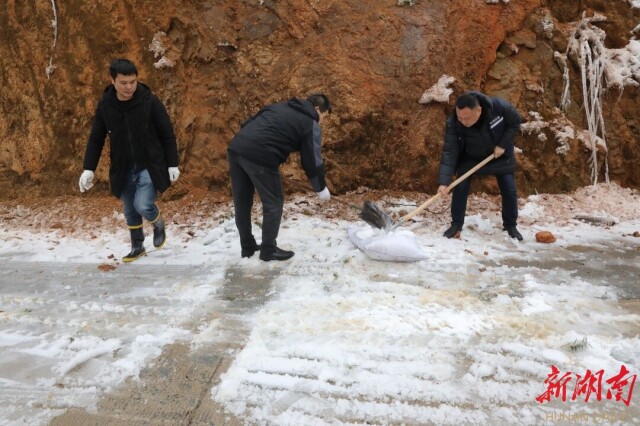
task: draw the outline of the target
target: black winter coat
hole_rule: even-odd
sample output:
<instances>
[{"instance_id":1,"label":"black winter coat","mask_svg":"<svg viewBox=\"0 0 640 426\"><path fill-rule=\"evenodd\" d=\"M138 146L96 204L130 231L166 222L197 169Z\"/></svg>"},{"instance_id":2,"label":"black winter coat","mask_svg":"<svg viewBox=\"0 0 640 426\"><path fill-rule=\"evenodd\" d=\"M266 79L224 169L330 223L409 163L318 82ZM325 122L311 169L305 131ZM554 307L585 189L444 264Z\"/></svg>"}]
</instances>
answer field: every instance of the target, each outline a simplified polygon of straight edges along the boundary
<instances>
[{"instance_id":1,"label":"black winter coat","mask_svg":"<svg viewBox=\"0 0 640 426\"><path fill-rule=\"evenodd\" d=\"M115 87L111 85L106 88L98 104L86 149L83 164L83 169L95 171L98 165L107 133L110 141L110 168L109 172L111 193L119 198L123 189L128 169L133 168L140 170L146 168L156 189L163 193L170 185L168 167L178 167L178 154L175 134L168 113L162 103L145 84L138 82L136 90L132 99L124 103L117 100Z\"/></svg>"},{"instance_id":2,"label":"black winter coat","mask_svg":"<svg viewBox=\"0 0 640 426\"><path fill-rule=\"evenodd\" d=\"M268 105L244 122L229 146L228 150L257 163L276 168L287 160L290 153L300 151L302 167L305 172L314 191L319 192L326 188L323 160L321 154L321 130L318 122L319 116L314 106L309 101L293 98L288 101Z\"/></svg>"},{"instance_id":3,"label":"black winter coat","mask_svg":"<svg viewBox=\"0 0 640 426\"><path fill-rule=\"evenodd\" d=\"M448 119L446 125L444 143L441 159L438 180L438 185L447 185L451 183L453 174L461 175L465 173L477 164L493 153L495 146L499 146L506 150L504 154L485 165L476 173L482 175L496 175L514 173L516 168L513 140L520 127L521 117L514 107L509 102L497 97L490 97L478 92L472 92L478 97L482 110L481 121L475 125L468 128L464 126L458 121L455 110Z\"/></svg>"}]
</instances>

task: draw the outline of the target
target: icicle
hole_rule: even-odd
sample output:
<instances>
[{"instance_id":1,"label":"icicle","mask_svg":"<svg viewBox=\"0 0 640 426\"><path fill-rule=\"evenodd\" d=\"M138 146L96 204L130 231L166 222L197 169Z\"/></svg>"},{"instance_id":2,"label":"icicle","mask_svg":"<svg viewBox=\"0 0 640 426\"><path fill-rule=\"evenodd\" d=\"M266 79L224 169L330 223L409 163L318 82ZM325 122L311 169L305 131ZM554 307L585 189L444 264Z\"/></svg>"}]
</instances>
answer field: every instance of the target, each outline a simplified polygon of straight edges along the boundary
<instances>
[{"instance_id":1,"label":"icicle","mask_svg":"<svg viewBox=\"0 0 640 426\"><path fill-rule=\"evenodd\" d=\"M570 94L570 80L568 62L567 53L563 54L558 52L554 52L554 59L562 69L563 73L563 90L561 99L559 107L561 111L566 112L566 111L571 103ZM570 49L568 47L567 51Z\"/></svg>"},{"instance_id":2,"label":"icicle","mask_svg":"<svg viewBox=\"0 0 640 426\"><path fill-rule=\"evenodd\" d=\"M56 67L53 63L53 52L55 49L57 42L57 26L58 22L56 5L55 0L51 0L52 7L53 13L52 27L53 27L54 38L52 46L52 51L51 55L49 59L49 64L46 69L46 74L48 80L52 74Z\"/></svg>"},{"instance_id":3,"label":"icicle","mask_svg":"<svg viewBox=\"0 0 640 426\"><path fill-rule=\"evenodd\" d=\"M564 66L563 73L564 85L563 94L560 106L562 110L566 110L570 102L568 92L569 82L568 69L566 60L571 52L575 55L580 68L582 84L582 91L589 135L589 146L592 151L590 160L591 170L591 180L593 185L597 184L599 167L597 157L599 145L603 146L605 153L604 165L605 169L605 181L609 183L608 152L602 106L602 101L605 65L608 54L603 42L606 35L602 30L590 24L607 20L603 15L597 14L589 18L585 18L583 13L583 19L577 24L576 29L570 37L566 55L555 54L557 60Z\"/></svg>"}]
</instances>

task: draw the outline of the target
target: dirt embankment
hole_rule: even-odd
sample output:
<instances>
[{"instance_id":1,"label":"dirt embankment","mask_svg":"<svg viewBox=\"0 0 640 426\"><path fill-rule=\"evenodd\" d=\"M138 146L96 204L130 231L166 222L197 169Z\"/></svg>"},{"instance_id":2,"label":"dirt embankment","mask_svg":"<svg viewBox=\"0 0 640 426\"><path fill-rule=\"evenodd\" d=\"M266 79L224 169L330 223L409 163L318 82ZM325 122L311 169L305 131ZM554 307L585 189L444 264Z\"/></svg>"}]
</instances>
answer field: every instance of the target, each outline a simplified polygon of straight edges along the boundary
<instances>
[{"instance_id":1,"label":"dirt embankment","mask_svg":"<svg viewBox=\"0 0 640 426\"><path fill-rule=\"evenodd\" d=\"M587 128L579 67L576 57L568 56L571 102L565 113L558 110L564 90L563 70L553 52L566 53L569 38L583 17L601 13L608 20L592 24L608 33L604 43L609 50L627 46L640 10L632 9L628 1L602 1L522 0L488 5L484 0L419 1L413 6L398 7L395 1L215 1L182 2L175 0L148 2L85 2L77 0L44 2L0 0L0 56L5 58L0 75L0 186L2 197L75 194L84 149L97 99L109 81L105 66L113 57L129 57L139 65L141 77L164 100L174 122L179 141L182 178L168 196L177 199L194 188L228 191L226 146L242 120L266 103L320 91L328 93L337 107L324 128L327 174L333 191L342 192L364 186L375 189L434 192L445 119L457 94L474 88L512 100L526 120L553 123L522 134L515 143L520 147L518 182L522 193L568 191L591 182L590 153L577 131ZM625 186L640 187L637 87L604 91L602 99L610 177ZM445 74L455 78L449 103L418 104L421 95ZM294 155L285 167L285 174L303 179ZM108 160L105 152L97 176L106 182ZM599 181L604 180L604 149L598 153ZM496 192L492 179L475 183L485 191ZM558 140L562 125L574 129L574 136ZM107 191L103 182L96 191ZM561 145L566 153L556 153Z\"/></svg>"}]
</instances>

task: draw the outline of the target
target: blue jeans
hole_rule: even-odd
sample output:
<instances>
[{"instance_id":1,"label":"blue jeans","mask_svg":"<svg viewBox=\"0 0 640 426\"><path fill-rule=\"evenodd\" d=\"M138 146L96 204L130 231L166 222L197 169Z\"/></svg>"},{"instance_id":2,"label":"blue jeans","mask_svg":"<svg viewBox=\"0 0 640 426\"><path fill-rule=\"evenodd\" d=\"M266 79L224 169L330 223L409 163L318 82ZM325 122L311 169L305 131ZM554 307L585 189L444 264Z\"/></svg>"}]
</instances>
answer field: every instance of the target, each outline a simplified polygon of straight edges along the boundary
<instances>
[{"instance_id":1,"label":"blue jeans","mask_svg":"<svg viewBox=\"0 0 640 426\"><path fill-rule=\"evenodd\" d=\"M516 184L514 174L503 174L501 175L495 175L501 193L502 205L502 218L504 226L517 226L518 210ZM452 224L463 225L465 216L468 196L473 175L472 175L453 189L451 209Z\"/></svg>"},{"instance_id":2,"label":"blue jeans","mask_svg":"<svg viewBox=\"0 0 640 426\"><path fill-rule=\"evenodd\" d=\"M143 218L153 222L159 217L159 210L155 204L157 197L157 191L151 179L147 169L136 171L130 169L127 174L124 188L121 195L121 199L123 203L124 214L127 224L130 229L142 227L143 222Z\"/></svg>"}]
</instances>

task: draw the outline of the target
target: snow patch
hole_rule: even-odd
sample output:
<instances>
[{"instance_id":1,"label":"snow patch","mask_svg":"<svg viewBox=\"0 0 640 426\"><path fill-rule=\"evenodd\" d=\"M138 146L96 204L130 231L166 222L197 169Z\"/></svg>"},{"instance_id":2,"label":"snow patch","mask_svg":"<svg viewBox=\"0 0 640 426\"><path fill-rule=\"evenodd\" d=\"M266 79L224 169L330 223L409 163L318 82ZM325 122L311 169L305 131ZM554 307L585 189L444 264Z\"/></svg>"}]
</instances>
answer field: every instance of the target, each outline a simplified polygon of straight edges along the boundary
<instances>
[{"instance_id":1,"label":"snow patch","mask_svg":"<svg viewBox=\"0 0 640 426\"><path fill-rule=\"evenodd\" d=\"M449 98L453 91L449 86L456 80L453 76L443 75L439 78L438 82L424 92L418 102L418 103L423 104L427 104L433 102L442 102L447 103L449 102Z\"/></svg>"},{"instance_id":2,"label":"snow patch","mask_svg":"<svg viewBox=\"0 0 640 426\"><path fill-rule=\"evenodd\" d=\"M165 56L167 50L166 45L167 41L167 37L166 32L160 31L154 34L152 41L148 47L149 51L153 52L154 58L161 58L153 64L156 69L165 68L170 68L175 65L174 61Z\"/></svg>"}]
</instances>

